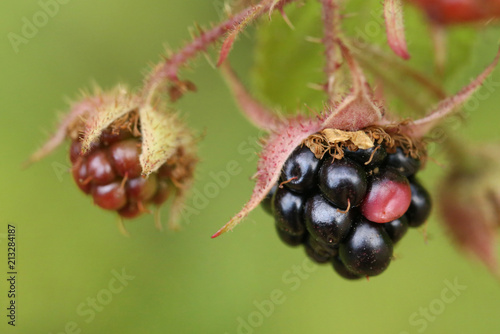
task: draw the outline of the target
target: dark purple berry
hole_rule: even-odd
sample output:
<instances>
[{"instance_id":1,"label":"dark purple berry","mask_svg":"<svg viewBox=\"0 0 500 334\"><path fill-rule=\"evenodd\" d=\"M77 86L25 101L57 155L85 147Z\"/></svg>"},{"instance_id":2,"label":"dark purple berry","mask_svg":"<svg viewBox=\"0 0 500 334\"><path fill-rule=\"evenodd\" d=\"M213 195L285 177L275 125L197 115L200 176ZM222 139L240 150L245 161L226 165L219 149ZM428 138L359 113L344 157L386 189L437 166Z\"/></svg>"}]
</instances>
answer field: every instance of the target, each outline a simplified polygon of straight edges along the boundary
<instances>
[{"instance_id":1,"label":"dark purple berry","mask_svg":"<svg viewBox=\"0 0 500 334\"><path fill-rule=\"evenodd\" d=\"M278 186L276 183L271 189L264 199L262 200L261 205L266 212L270 214L273 214L272 207L272 201L273 197L276 192Z\"/></svg>"},{"instance_id":2,"label":"dark purple berry","mask_svg":"<svg viewBox=\"0 0 500 334\"><path fill-rule=\"evenodd\" d=\"M323 196L318 194L308 199L305 205L304 214L304 218L307 230L310 234L311 238L328 245L335 245L345 238L345 237L349 232L352 222L354 214L354 210L350 210L347 212L342 212L323 198Z\"/></svg>"},{"instance_id":3,"label":"dark purple berry","mask_svg":"<svg viewBox=\"0 0 500 334\"><path fill-rule=\"evenodd\" d=\"M428 192L417 180L413 179L410 183L411 193L411 203L406 213L408 220L408 225L411 227L418 227L425 223L430 214L432 206L430 194Z\"/></svg>"},{"instance_id":4,"label":"dark purple berry","mask_svg":"<svg viewBox=\"0 0 500 334\"><path fill-rule=\"evenodd\" d=\"M304 239L304 235L296 236L297 235L292 235L276 226L276 230L279 237L284 243L292 247L294 247L298 246L302 244Z\"/></svg>"},{"instance_id":5,"label":"dark purple berry","mask_svg":"<svg viewBox=\"0 0 500 334\"><path fill-rule=\"evenodd\" d=\"M336 273L340 276L346 279L350 280L354 280L362 278L362 276L353 273L347 269L338 256L334 256L332 260L333 267Z\"/></svg>"},{"instance_id":6,"label":"dark purple berry","mask_svg":"<svg viewBox=\"0 0 500 334\"><path fill-rule=\"evenodd\" d=\"M338 247L336 246L326 245L319 242L312 237L308 236L304 244L305 249L307 254L314 262L321 263L326 263L331 261L333 257L338 256Z\"/></svg>"},{"instance_id":7,"label":"dark purple berry","mask_svg":"<svg viewBox=\"0 0 500 334\"><path fill-rule=\"evenodd\" d=\"M355 274L365 276L374 276L380 274L389 266L393 251L393 246L392 242L381 224L372 223L363 218L359 222L354 224L349 235L340 245L339 250L340 258L350 272Z\"/></svg>"},{"instance_id":8,"label":"dark purple berry","mask_svg":"<svg viewBox=\"0 0 500 334\"><path fill-rule=\"evenodd\" d=\"M375 145L374 147L367 149L357 149L356 151L352 151L346 148L344 151L345 156L368 168L372 169L376 167L380 166L384 163L387 156L387 153L384 147L380 145Z\"/></svg>"},{"instance_id":9,"label":"dark purple berry","mask_svg":"<svg viewBox=\"0 0 500 334\"><path fill-rule=\"evenodd\" d=\"M411 157L410 155L406 155L402 149L398 147L395 153L388 154L387 161L387 165L396 169L402 174L407 177L414 175L419 169L421 165L421 161Z\"/></svg>"},{"instance_id":10,"label":"dark purple berry","mask_svg":"<svg viewBox=\"0 0 500 334\"><path fill-rule=\"evenodd\" d=\"M336 256L338 251L334 248L330 248L328 249L319 244L317 241L310 237L309 237L304 245L306 253L311 260L317 263L322 264L330 262L334 256Z\"/></svg>"},{"instance_id":11,"label":"dark purple berry","mask_svg":"<svg viewBox=\"0 0 500 334\"><path fill-rule=\"evenodd\" d=\"M364 200L361 206L361 210L364 216L370 221L378 223L386 223L394 220L402 216L407 210L410 205L411 197L411 192L408 179L401 174L396 170L392 168L382 169L371 177L371 181Z\"/></svg>"},{"instance_id":12,"label":"dark purple berry","mask_svg":"<svg viewBox=\"0 0 500 334\"><path fill-rule=\"evenodd\" d=\"M323 163L319 172L319 186L325 197L338 207L344 210L350 207L354 207L360 204L365 195L367 187L367 178L366 173L360 165L346 158L339 160L335 160L328 158Z\"/></svg>"},{"instance_id":13,"label":"dark purple berry","mask_svg":"<svg viewBox=\"0 0 500 334\"><path fill-rule=\"evenodd\" d=\"M285 185L291 190L302 193L309 191L316 185L316 174L319 167L320 160L318 160L308 147L304 145L296 148L293 153L289 156L282 169L281 178L281 182L286 182Z\"/></svg>"},{"instance_id":14,"label":"dark purple berry","mask_svg":"<svg viewBox=\"0 0 500 334\"><path fill-rule=\"evenodd\" d=\"M394 244L395 244L404 237L408 230L408 220L405 214L403 216L397 219L387 223L383 224L383 226L388 235Z\"/></svg>"},{"instance_id":15,"label":"dark purple berry","mask_svg":"<svg viewBox=\"0 0 500 334\"><path fill-rule=\"evenodd\" d=\"M303 207L304 201L302 197L285 188L278 188L274 197L273 204L273 209L276 226L290 234L290 235L299 236L303 235L305 231L305 227L303 223Z\"/></svg>"}]
</instances>

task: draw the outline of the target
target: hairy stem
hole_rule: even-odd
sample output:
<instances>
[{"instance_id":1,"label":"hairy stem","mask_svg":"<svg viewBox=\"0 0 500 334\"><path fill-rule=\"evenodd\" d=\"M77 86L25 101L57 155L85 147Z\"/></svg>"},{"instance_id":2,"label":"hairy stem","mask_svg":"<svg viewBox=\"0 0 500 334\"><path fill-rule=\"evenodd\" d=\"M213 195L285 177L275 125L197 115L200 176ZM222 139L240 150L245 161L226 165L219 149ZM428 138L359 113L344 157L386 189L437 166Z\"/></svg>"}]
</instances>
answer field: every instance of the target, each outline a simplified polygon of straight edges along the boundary
<instances>
[{"instance_id":1,"label":"hairy stem","mask_svg":"<svg viewBox=\"0 0 500 334\"><path fill-rule=\"evenodd\" d=\"M500 49L499 49L495 58L491 64L468 85L463 88L456 94L447 98L447 99L441 101L435 109L430 111L425 117L417 120L411 124L406 126L403 131L412 136L418 138L424 136L444 118L449 116L455 112L472 96L474 92L478 90L486 79L493 71L500 60Z\"/></svg>"},{"instance_id":2,"label":"hairy stem","mask_svg":"<svg viewBox=\"0 0 500 334\"><path fill-rule=\"evenodd\" d=\"M324 69L327 79L325 90L331 103L334 101L335 93L335 74L341 64L341 55L338 48L338 40L340 32L341 20L339 6L337 0L320 0L322 7L322 17L324 28L324 36L322 40L325 48L325 59L326 61Z\"/></svg>"},{"instance_id":3,"label":"hairy stem","mask_svg":"<svg viewBox=\"0 0 500 334\"><path fill-rule=\"evenodd\" d=\"M93 110L106 103L108 99L104 96L99 96L93 97L87 97L72 106L70 113L67 114L58 127L58 129L54 135L38 150L30 157L28 161L23 164L27 166L32 163L38 161L56 149L60 145L63 143L67 136L70 125L76 122L86 113Z\"/></svg>"},{"instance_id":4,"label":"hairy stem","mask_svg":"<svg viewBox=\"0 0 500 334\"><path fill-rule=\"evenodd\" d=\"M200 53L206 51L209 46L216 42L228 32L238 26L248 18L253 13L255 19L261 16L272 8L278 9L296 0L282 0L277 3L270 0L262 0L260 4L248 7L223 22L204 32L177 52L164 61L158 64L146 78L142 92L143 105L150 104L158 88L164 83L169 81L174 82L179 82L178 73L179 69L189 61ZM258 11L255 10L258 5L260 7Z\"/></svg>"},{"instance_id":5,"label":"hairy stem","mask_svg":"<svg viewBox=\"0 0 500 334\"><path fill-rule=\"evenodd\" d=\"M276 131L281 123L282 124L284 120L271 110L270 110L254 99L248 92L231 67L227 61L221 67L222 72L228 84L228 86L231 90L236 101L243 112L254 125L262 129L269 131Z\"/></svg>"},{"instance_id":6,"label":"hairy stem","mask_svg":"<svg viewBox=\"0 0 500 334\"><path fill-rule=\"evenodd\" d=\"M355 56L358 57L365 56L365 58L372 57L377 57L377 63L382 63L387 66L396 67L406 76L414 80L438 99L444 99L447 95L443 88L428 77L405 63L388 54L376 45L362 43L353 39L349 40L350 45L354 47L353 50Z\"/></svg>"},{"instance_id":7,"label":"hairy stem","mask_svg":"<svg viewBox=\"0 0 500 334\"><path fill-rule=\"evenodd\" d=\"M421 102L415 95L407 91L402 84L387 74L387 71L377 66L372 64L374 62L369 57L365 57L360 54L356 54L358 60L362 63L363 67L370 71L379 78L381 79L382 83L388 87L402 100L406 103L406 105L419 115L424 115L427 109L426 105Z\"/></svg>"}]
</instances>

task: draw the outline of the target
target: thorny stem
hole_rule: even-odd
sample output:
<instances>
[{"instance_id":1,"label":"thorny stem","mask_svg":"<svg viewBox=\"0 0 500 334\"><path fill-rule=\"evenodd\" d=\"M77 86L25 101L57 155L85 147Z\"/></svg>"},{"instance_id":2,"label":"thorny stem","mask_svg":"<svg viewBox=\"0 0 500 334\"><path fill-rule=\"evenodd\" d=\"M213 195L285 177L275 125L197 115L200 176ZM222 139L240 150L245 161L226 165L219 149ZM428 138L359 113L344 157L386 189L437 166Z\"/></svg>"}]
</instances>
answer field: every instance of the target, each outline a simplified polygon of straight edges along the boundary
<instances>
[{"instance_id":1,"label":"thorny stem","mask_svg":"<svg viewBox=\"0 0 500 334\"><path fill-rule=\"evenodd\" d=\"M249 15L253 13L255 19L261 16L271 9L278 9L296 0L282 0L277 3L271 0L262 0L260 4L248 7L221 23L209 30L201 33L202 34L185 46L179 51L157 65L145 80L144 86L142 92L143 105L151 104L153 98L156 92L162 84L169 81L174 82L179 82L178 73L179 69L191 59L200 53L206 51L209 46L219 40L220 38L247 19ZM256 6L262 7L254 14Z\"/></svg>"},{"instance_id":2,"label":"thorny stem","mask_svg":"<svg viewBox=\"0 0 500 334\"><path fill-rule=\"evenodd\" d=\"M322 40L325 48L325 57L326 63L324 69L327 79L325 90L328 96L330 102L333 102L335 97L335 74L341 64L341 55L338 49L338 40L340 32L341 19L340 14L339 5L337 0L320 0L322 7L322 17L324 28L324 36Z\"/></svg>"}]
</instances>

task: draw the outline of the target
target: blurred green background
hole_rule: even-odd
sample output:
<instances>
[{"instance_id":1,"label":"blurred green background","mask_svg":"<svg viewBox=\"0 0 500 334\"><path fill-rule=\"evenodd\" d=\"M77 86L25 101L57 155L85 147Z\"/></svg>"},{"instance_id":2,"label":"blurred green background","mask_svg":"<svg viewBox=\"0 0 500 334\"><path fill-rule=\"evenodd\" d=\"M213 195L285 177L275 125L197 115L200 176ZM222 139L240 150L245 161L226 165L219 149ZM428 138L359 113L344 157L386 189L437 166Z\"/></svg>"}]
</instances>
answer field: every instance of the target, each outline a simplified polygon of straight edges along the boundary
<instances>
[{"instance_id":1,"label":"blurred green background","mask_svg":"<svg viewBox=\"0 0 500 334\"><path fill-rule=\"evenodd\" d=\"M421 232L413 230L395 250L397 259L384 274L369 281L348 282L335 275L330 267L310 266L302 249L289 249L276 238L271 218L259 209L232 232L214 240L209 237L236 212L249 197L253 184L248 178L255 173L257 131L241 116L218 73L201 57L195 71L184 71L185 75L198 85L199 93L184 98L178 104L188 123L200 133L207 132L200 147L201 159L193 199L188 203L199 208L178 233L155 231L152 216L145 216L127 224L131 238L122 237L115 226L116 217L97 208L75 186L69 174L63 171L69 165L65 147L28 169L22 171L21 164L43 141L56 124L56 112L67 110L66 98L75 98L80 89L89 87L94 80L106 88L123 81L133 87L139 86L147 63L157 61L165 43L177 48L190 36L187 27L196 22L203 24L219 20L221 0L67 1L16 53L8 38L9 33L21 34L24 18L31 20L42 9L37 0L0 2L0 75L1 132L0 198L0 333L389 333L498 333L500 326L500 288L498 282L480 264L466 260L449 242L434 215L429 224L429 243L425 243ZM456 132L475 140L498 140L500 92L493 92L472 114L467 124ZM18 260L17 327L7 326L6 241L7 223L17 226ZM492 60L496 47L496 41L484 44L475 57L467 58L467 69L446 84L455 91ZM251 33L240 38L230 60L241 70L252 66ZM240 172L219 188L216 196L206 197L205 186L214 184L214 175L224 172L231 161L236 161ZM426 185L432 189L441 172L435 163L430 165L421 175ZM442 292L454 282L465 288L457 291L451 303ZM428 40L427 29L415 25L422 40ZM128 277L123 283L117 283L113 278L124 271ZM500 81L500 74L496 70L493 80ZM271 307L270 298L279 299Z\"/></svg>"}]
</instances>

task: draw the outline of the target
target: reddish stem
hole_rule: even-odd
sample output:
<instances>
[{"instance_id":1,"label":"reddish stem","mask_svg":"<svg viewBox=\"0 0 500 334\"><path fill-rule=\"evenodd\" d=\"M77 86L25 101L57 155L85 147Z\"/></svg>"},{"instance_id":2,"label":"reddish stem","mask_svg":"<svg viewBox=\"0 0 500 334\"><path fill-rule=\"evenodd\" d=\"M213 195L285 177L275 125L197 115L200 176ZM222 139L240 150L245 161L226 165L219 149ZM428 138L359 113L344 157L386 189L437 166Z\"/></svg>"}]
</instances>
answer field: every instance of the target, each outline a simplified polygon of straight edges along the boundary
<instances>
[{"instance_id":1,"label":"reddish stem","mask_svg":"<svg viewBox=\"0 0 500 334\"><path fill-rule=\"evenodd\" d=\"M269 131L275 131L278 129L279 125L283 123L283 119L279 117L276 113L262 105L249 94L232 69L228 62L225 62L221 67L222 72L228 84L228 86L231 90L236 101L243 112L254 125L262 129Z\"/></svg>"},{"instance_id":2,"label":"reddish stem","mask_svg":"<svg viewBox=\"0 0 500 334\"><path fill-rule=\"evenodd\" d=\"M243 22L251 13L255 11L255 6L250 6L209 30L201 33L201 35L185 46L179 51L170 57L165 61L157 65L146 79L142 93L144 104L150 103L153 96L160 85L166 81L179 82L178 73L179 69L191 59L200 53L206 51L208 47L234 28ZM262 0L258 6L262 7L255 16L255 19L272 8L278 9L296 0L285 0L273 5L274 1L270 0Z\"/></svg>"},{"instance_id":3,"label":"reddish stem","mask_svg":"<svg viewBox=\"0 0 500 334\"><path fill-rule=\"evenodd\" d=\"M324 69L324 71L327 77L327 83L325 89L330 101L334 100L335 87L334 83L335 77L335 73L341 64L338 49L338 36L340 32L340 15L338 1L336 0L320 0L322 7L322 18L324 26L324 32L323 43L325 47L325 55L326 63Z\"/></svg>"},{"instance_id":4,"label":"reddish stem","mask_svg":"<svg viewBox=\"0 0 500 334\"><path fill-rule=\"evenodd\" d=\"M67 137L68 133L68 129L72 123L76 122L80 118L86 113L91 111L106 103L110 99L106 96L98 95L94 97L87 97L72 106L71 112L67 114L58 127L57 131L55 133L40 149L35 152L23 166L27 166L34 162L38 161L56 149L60 145L62 144Z\"/></svg>"}]
</instances>

